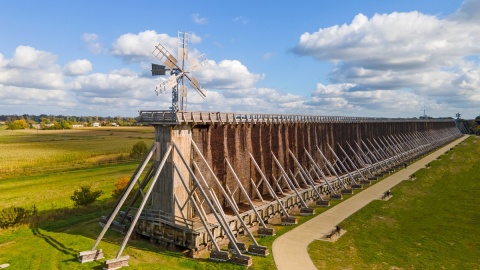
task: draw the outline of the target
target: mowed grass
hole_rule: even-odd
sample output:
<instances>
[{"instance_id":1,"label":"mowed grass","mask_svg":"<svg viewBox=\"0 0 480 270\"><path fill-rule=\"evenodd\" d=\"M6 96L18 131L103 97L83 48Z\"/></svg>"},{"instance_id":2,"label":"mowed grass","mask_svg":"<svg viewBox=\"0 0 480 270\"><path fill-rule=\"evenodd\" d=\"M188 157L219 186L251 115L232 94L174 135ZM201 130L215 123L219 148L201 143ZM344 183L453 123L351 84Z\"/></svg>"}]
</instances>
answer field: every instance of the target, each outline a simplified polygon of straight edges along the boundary
<instances>
[{"instance_id":1,"label":"mowed grass","mask_svg":"<svg viewBox=\"0 0 480 270\"><path fill-rule=\"evenodd\" d=\"M430 169L423 169L416 173L416 181L405 181L392 190L394 195L389 201L375 201L343 222L347 233L334 243L316 241L309 245L308 251L317 268L322 269L480 269L480 201L479 197L480 183L480 137L471 137L438 160L432 161Z\"/></svg>"},{"instance_id":2,"label":"mowed grass","mask_svg":"<svg viewBox=\"0 0 480 270\"><path fill-rule=\"evenodd\" d=\"M24 175L26 174L69 170L73 168L89 167L95 164L127 159L132 146L139 141L143 141L149 146L153 141L155 130L151 127L101 127L51 131L47 130L15 130L15 131L0 129L0 181L7 178Z\"/></svg>"}]
</instances>

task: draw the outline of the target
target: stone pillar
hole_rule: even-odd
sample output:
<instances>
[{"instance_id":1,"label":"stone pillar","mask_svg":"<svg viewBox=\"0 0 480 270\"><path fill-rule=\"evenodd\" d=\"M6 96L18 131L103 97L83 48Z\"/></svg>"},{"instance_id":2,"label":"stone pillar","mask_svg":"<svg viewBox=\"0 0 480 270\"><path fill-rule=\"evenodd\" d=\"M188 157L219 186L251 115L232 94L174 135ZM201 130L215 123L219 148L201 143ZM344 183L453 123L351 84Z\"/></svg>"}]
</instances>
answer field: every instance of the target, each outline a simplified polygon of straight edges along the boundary
<instances>
[{"instance_id":1,"label":"stone pillar","mask_svg":"<svg viewBox=\"0 0 480 270\"><path fill-rule=\"evenodd\" d=\"M175 171L173 165L176 164L184 180L190 184L190 175L180 156L175 149L172 149L171 155L167 160L152 193L152 209L158 210L181 217L182 215L174 200L174 194L182 206L188 198L188 193L185 189L178 174ZM168 146L174 143L180 151L188 164L191 168L191 149L192 127L188 125L179 125L175 126L165 125L155 125L155 142L158 146L154 156L154 161L158 166L161 160L164 156ZM192 208L187 206L184 210L184 215L188 218L192 217Z\"/></svg>"}]
</instances>

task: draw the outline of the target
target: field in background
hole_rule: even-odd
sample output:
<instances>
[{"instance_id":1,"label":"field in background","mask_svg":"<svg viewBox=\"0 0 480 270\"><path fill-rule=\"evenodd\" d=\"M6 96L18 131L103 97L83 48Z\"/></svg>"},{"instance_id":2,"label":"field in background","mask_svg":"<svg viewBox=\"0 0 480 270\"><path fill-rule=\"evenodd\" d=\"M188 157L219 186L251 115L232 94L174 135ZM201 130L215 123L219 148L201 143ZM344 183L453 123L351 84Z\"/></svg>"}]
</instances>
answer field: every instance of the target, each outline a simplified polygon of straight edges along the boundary
<instances>
[{"instance_id":1,"label":"field in background","mask_svg":"<svg viewBox=\"0 0 480 270\"><path fill-rule=\"evenodd\" d=\"M0 129L0 180L36 173L67 171L80 168L86 168L101 164L122 162L129 159L129 153L133 145L139 141L144 141L148 146L154 141L153 127L100 127L98 128L87 128L64 130L10 130Z\"/></svg>"}]
</instances>

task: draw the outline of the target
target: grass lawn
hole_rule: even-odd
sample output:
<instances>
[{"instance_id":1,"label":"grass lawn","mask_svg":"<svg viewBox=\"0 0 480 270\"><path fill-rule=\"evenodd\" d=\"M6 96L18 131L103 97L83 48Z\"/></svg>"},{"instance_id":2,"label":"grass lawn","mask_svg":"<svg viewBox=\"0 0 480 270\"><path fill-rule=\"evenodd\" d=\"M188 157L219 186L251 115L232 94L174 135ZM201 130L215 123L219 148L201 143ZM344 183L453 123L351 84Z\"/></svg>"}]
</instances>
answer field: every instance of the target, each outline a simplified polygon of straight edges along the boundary
<instances>
[{"instance_id":1,"label":"grass lawn","mask_svg":"<svg viewBox=\"0 0 480 270\"><path fill-rule=\"evenodd\" d=\"M416 173L416 180L404 182L392 190L394 195L389 201L375 201L353 215L342 223L348 232L334 243L319 241L312 242L308 249L311 257L318 269L480 269L480 201L478 193L480 189L480 137L471 137L438 160L432 161L430 169L423 169Z\"/></svg>"}]
</instances>

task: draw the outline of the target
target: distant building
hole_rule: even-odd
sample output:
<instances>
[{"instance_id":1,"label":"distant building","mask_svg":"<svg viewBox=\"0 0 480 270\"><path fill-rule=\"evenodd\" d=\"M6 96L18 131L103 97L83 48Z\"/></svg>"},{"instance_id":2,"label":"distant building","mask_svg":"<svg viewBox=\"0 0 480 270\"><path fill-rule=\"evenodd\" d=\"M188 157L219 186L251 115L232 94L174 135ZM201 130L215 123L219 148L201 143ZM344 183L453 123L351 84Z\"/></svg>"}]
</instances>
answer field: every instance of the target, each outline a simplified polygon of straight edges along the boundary
<instances>
[{"instance_id":1,"label":"distant building","mask_svg":"<svg viewBox=\"0 0 480 270\"><path fill-rule=\"evenodd\" d=\"M116 126L114 127L120 126L116 123L114 122L109 125L114 126Z\"/></svg>"},{"instance_id":2,"label":"distant building","mask_svg":"<svg viewBox=\"0 0 480 270\"><path fill-rule=\"evenodd\" d=\"M93 122L92 125L92 127L100 127L100 123L98 122Z\"/></svg>"},{"instance_id":3,"label":"distant building","mask_svg":"<svg viewBox=\"0 0 480 270\"><path fill-rule=\"evenodd\" d=\"M73 123L72 128L81 128L85 126L82 124L74 124Z\"/></svg>"},{"instance_id":4,"label":"distant building","mask_svg":"<svg viewBox=\"0 0 480 270\"><path fill-rule=\"evenodd\" d=\"M5 122L4 121L0 121L0 125L5 125Z\"/></svg>"}]
</instances>

